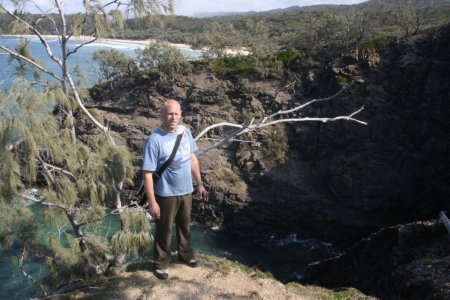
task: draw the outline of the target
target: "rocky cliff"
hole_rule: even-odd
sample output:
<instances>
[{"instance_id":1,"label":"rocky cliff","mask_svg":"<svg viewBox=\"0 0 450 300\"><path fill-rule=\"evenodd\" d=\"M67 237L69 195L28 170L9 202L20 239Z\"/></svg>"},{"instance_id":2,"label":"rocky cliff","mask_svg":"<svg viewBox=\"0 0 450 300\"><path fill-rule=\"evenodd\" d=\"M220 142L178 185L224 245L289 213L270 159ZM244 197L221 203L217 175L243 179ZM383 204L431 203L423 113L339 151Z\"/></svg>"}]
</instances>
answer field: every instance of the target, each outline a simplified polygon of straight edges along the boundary
<instances>
[{"instance_id":1,"label":"rocky cliff","mask_svg":"<svg viewBox=\"0 0 450 300\"><path fill-rule=\"evenodd\" d=\"M117 140L139 153L147 135L159 124L158 109L168 97L181 100L185 123L196 133L212 124L224 121L240 123L264 116L283 108L290 108L313 99L333 95L350 76L359 82L349 91L331 101L315 104L295 116L333 116L347 114L364 105L364 110L357 117L367 122L367 126L345 121L329 123L292 123L257 132L245 137L246 141L230 144L226 149L213 149L200 157L204 179L210 192L208 200L195 206L193 212L197 221L245 236L251 233L282 234L295 233L302 238L314 237L346 247L381 228L419 220L435 219L440 210L450 210L450 140L448 136L450 127L450 26L435 31L394 41L380 48L355 49L341 52L319 61L306 58L300 60L289 69L290 79L243 79L233 75L220 79L204 68L190 75L172 80L162 79L154 74L142 74L91 88L92 108L108 123ZM224 134L227 130L216 130L215 134ZM209 142L205 140L198 143L203 147ZM282 89L288 83L293 83L289 89Z\"/></svg>"},{"instance_id":2,"label":"rocky cliff","mask_svg":"<svg viewBox=\"0 0 450 300\"><path fill-rule=\"evenodd\" d=\"M349 286L357 288L369 295L376 295L382 299L450 299L450 236L440 221L428 221L426 222L417 222L385 228L359 241L340 256L310 265L309 282L330 288Z\"/></svg>"}]
</instances>

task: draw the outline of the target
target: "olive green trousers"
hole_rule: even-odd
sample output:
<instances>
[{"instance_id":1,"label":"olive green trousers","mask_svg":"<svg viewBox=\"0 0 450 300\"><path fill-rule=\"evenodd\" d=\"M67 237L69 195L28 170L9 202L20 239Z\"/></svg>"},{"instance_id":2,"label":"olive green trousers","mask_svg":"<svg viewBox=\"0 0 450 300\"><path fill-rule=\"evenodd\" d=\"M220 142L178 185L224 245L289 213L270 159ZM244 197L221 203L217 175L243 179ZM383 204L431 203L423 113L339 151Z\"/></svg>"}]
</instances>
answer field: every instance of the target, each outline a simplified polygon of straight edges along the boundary
<instances>
[{"instance_id":1,"label":"olive green trousers","mask_svg":"<svg viewBox=\"0 0 450 300\"><path fill-rule=\"evenodd\" d=\"M161 218L155 221L156 226L154 244L154 263L156 269L166 269L170 263L171 255L172 227L175 222L177 242L178 258L183 261L186 262L194 258L193 248L191 242L191 221L190 216L192 204L192 194L179 196L163 197L156 195L156 200L160 208L161 214Z\"/></svg>"}]
</instances>

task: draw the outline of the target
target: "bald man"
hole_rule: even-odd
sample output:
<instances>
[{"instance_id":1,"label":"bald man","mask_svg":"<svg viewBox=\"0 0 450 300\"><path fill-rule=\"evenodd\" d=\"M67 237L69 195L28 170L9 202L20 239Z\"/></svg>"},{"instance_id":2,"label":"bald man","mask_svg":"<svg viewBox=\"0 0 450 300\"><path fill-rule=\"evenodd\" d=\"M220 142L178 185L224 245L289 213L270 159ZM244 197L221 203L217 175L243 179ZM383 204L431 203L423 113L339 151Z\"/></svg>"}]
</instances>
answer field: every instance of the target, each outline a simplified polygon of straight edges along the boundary
<instances>
[{"instance_id":1,"label":"bald man","mask_svg":"<svg viewBox=\"0 0 450 300\"><path fill-rule=\"evenodd\" d=\"M144 147L142 167L145 191L149 205L149 212L155 220L156 226L154 244L154 254L155 276L163 281L168 278L167 268L170 262L171 252L172 229L174 222L176 227L178 259L191 267L196 267L198 263L194 256L191 240L190 216L192 204L193 180L196 185L197 192L203 199L206 195L206 191L201 180L200 167L195 152L197 147L190 131L182 125L179 124L181 119L181 105L175 100L169 99L164 105L161 111L162 124L148 138ZM181 142L173 160L155 184L151 175L171 156L178 134L182 134Z\"/></svg>"}]
</instances>

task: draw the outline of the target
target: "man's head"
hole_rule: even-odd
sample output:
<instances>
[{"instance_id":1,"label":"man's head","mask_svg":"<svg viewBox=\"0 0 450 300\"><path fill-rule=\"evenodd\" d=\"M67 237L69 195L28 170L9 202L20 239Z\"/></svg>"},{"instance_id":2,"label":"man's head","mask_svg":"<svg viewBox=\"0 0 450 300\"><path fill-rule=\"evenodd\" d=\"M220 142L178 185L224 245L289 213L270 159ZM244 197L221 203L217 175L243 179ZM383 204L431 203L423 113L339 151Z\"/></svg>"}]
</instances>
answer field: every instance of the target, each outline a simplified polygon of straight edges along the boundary
<instances>
[{"instance_id":1,"label":"man's head","mask_svg":"<svg viewBox=\"0 0 450 300\"><path fill-rule=\"evenodd\" d=\"M162 129L167 132L171 132L175 131L177 126L181 119L181 108L180 103L173 99L168 99L165 103L162 109L161 115L163 123L162 124Z\"/></svg>"}]
</instances>

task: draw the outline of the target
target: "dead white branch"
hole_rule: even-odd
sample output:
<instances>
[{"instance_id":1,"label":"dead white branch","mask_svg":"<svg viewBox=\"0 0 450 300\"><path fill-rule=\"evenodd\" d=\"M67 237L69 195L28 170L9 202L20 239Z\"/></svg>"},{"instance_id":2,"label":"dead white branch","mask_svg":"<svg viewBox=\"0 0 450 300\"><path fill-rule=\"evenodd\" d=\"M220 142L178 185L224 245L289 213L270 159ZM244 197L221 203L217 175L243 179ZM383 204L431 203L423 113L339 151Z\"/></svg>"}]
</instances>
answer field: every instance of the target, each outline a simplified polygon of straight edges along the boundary
<instances>
[{"instance_id":1,"label":"dead white branch","mask_svg":"<svg viewBox=\"0 0 450 300\"><path fill-rule=\"evenodd\" d=\"M291 109L283 111L281 110L271 115L264 118L262 122L263 123L268 119L276 117L278 115L283 115L292 113L302 109L314 103L326 101L328 101L337 97L352 86L355 85L353 81L341 89L333 95L325 98L315 99L309 101L301 105L295 107Z\"/></svg>"},{"instance_id":2,"label":"dead white branch","mask_svg":"<svg viewBox=\"0 0 450 300\"><path fill-rule=\"evenodd\" d=\"M218 148L232 141L235 141L238 136L266 127L282 123L307 122L324 122L322 123L344 120L358 123L363 125L367 125L367 122L362 121L354 117L364 109L364 106L348 115L333 117L306 117L284 118L275 119L275 117L288 115L298 111L314 103L332 100L342 94L346 90L350 88L353 84L353 82L338 91L333 95L325 98L315 99L290 109L286 110L281 110L268 116L265 116L259 123L253 118L249 124L238 124L227 122L223 122L211 125L200 132L195 138L196 141L203 139L211 139L209 138L201 138L208 132L216 128L236 128L236 130L229 134L224 138L219 140L214 144L205 148L197 150L197 154L199 155L203 154L214 148Z\"/></svg>"},{"instance_id":3,"label":"dead white branch","mask_svg":"<svg viewBox=\"0 0 450 300\"><path fill-rule=\"evenodd\" d=\"M63 66L63 62L55 55L54 54L43 34L42 34L33 26L28 22L24 20L15 14L6 9L2 6L0 6L1 9L7 14L18 21L23 24L30 30L39 38L47 53L50 58L54 61L61 67Z\"/></svg>"},{"instance_id":4,"label":"dead white branch","mask_svg":"<svg viewBox=\"0 0 450 300\"><path fill-rule=\"evenodd\" d=\"M74 176L71 172L70 172L59 167L57 167L53 165L49 164L45 162L42 162L43 166L46 168L50 168L50 170L48 171L52 172L54 170L71 177L72 179L76 180L75 174Z\"/></svg>"},{"instance_id":5,"label":"dead white branch","mask_svg":"<svg viewBox=\"0 0 450 300\"><path fill-rule=\"evenodd\" d=\"M26 253L26 251L25 246L22 250L22 252L19 257L19 267L23 275L27 278L35 285L40 289L45 296L47 296L47 292L46 291L40 283L35 280L32 276L25 271L24 266L25 265L24 260Z\"/></svg>"},{"instance_id":6,"label":"dead white branch","mask_svg":"<svg viewBox=\"0 0 450 300\"><path fill-rule=\"evenodd\" d=\"M47 202L46 201L39 199L35 199L35 198L24 194L20 194L20 197L35 203L38 204L45 206L58 208L64 211L64 212L68 211L68 208L63 205L55 204L57 203Z\"/></svg>"},{"instance_id":7,"label":"dead white branch","mask_svg":"<svg viewBox=\"0 0 450 300\"><path fill-rule=\"evenodd\" d=\"M18 52L12 49L10 49L4 46L0 45L0 49L1 49L6 52L10 55L27 63L35 67L45 73L49 75L59 81L63 80L58 76L52 72L48 70L39 64L32 60L19 54Z\"/></svg>"},{"instance_id":8,"label":"dead white branch","mask_svg":"<svg viewBox=\"0 0 450 300\"><path fill-rule=\"evenodd\" d=\"M440 217L444 225L449 233L450 235L450 222L446 215L444 211L441 211L439 214Z\"/></svg>"}]
</instances>

